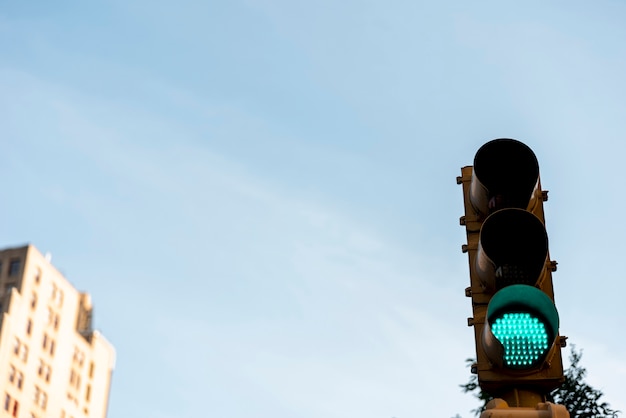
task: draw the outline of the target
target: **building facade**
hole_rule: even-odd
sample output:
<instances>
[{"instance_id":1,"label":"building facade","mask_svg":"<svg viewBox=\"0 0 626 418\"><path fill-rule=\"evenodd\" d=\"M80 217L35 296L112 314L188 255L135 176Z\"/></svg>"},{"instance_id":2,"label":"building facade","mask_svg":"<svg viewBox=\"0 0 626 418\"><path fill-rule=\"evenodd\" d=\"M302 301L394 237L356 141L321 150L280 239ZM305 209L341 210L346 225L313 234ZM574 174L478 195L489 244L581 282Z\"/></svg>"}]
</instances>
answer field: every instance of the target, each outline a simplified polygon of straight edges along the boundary
<instances>
[{"instance_id":1,"label":"building facade","mask_svg":"<svg viewBox=\"0 0 626 418\"><path fill-rule=\"evenodd\" d=\"M92 329L92 306L89 294L80 292L32 245L0 250L0 418L106 418L108 397L115 360L115 348L97 331Z\"/></svg>"}]
</instances>

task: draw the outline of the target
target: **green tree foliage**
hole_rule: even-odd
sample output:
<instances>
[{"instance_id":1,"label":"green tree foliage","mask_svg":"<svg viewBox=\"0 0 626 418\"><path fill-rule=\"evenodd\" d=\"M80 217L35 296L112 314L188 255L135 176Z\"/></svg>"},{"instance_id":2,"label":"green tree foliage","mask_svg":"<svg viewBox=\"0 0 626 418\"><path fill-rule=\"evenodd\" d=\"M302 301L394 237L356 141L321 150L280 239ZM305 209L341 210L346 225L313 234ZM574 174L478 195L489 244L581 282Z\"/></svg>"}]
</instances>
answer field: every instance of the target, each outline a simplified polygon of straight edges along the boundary
<instances>
[{"instance_id":1,"label":"green tree foliage","mask_svg":"<svg viewBox=\"0 0 626 418\"><path fill-rule=\"evenodd\" d=\"M599 401L603 394L600 390L595 389L587 384L584 380L587 373L586 369L580 366L579 363L582 356L582 350L577 351L573 345L570 354L570 367L565 370L565 381L563 385L555 390L550 394L553 402L559 404L564 405L570 412L570 418L618 418L620 411L611 409L606 401Z\"/></svg>"},{"instance_id":2,"label":"green tree foliage","mask_svg":"<svg viewBox=\"0 0 626 418\"><path fill-rule=\"evenodd\" d=\"M582 355L582 350L576 352L576 347L572 346L570 354L570 366L564 371L565 381L561 386L550 393L549 400L554 403L564 405L569 412L571 418L618 418L620 411L611 409L609 405L606 401L601 401L603 393L587 384L584 380L587 373L586 369L579 365ZM471 411L478 417L485 408L487 402L493 398L490 395L479 388L477 375L471 375L469 380L466 384L460 385L464 393L471 393L482 402L481 406ZM467 359L468 366L475 362L473 359Z\"/></svg>"},{"instance_id":3,"label":"green tree foliage","mask_svg":"<svg viewBox=\"0 0 626 418\"><path fill-rule=\"evenodd\" d=\"M474 397L475 397L481 401L481 405L475 409L471 411L478 417L485 409L486 405L493 397L486 392L482 391L478 383L478 378L476 374L471 374L469 380L466 384L460 385L464 393L472 393ZM475 361L475 360L469 357L466 361L468 367L471 367Z\"/></svg>"}]
</instances>

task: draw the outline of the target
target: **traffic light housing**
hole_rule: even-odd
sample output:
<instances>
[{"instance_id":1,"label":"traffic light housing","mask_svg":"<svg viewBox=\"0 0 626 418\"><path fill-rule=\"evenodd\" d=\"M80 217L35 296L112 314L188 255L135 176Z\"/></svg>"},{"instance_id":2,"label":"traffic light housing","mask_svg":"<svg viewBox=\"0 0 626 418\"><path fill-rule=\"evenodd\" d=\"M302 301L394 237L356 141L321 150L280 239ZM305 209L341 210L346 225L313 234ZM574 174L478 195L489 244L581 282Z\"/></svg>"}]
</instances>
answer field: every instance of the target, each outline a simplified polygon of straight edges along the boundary
<instances>
[{"instance_id":1,"label":"traffic light housing","mask_svg":"<svg viewBox=\"0 0 626 418\"><path fill-rule=\"evenodd\" d=\"M556 270L556 262L550 261L543 206L548 194L541 189L538 161L532 150L518 140L503 138L485 143L476 153L473 166L463 167L457 182L463 185L465 215L461 217L461 225L466 226L467 244L462 247L469 257L470 285L466 290L466 295L472 298L473 317L468 320L469 326L474 325L477 360L473 368L482 389L495 397L504 397L511 404L509 393L522 391L533 394L533 401L545 400L545 396L564 381L561 351L566 339L559 336L559 318L554 302L552 272Z\"/></svg>"}]
</instances>

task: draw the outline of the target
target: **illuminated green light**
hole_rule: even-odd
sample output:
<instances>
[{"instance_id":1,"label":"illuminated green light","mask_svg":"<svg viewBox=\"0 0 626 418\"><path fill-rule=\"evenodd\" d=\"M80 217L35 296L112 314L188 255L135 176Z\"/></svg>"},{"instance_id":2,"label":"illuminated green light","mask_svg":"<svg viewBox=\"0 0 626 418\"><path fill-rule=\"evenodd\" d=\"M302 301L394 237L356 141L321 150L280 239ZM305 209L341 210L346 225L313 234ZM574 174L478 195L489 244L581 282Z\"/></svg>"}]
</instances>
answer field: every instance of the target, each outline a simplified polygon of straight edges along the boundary
<instances>
[{"instance_id":1,"label":"illuminated green light","mask_svg":"<svg viewBox=\"0 0 626 418\"><path fill-rule=\"evenodd\" d=\"M547 351L549 347L549 336L544 323L538 318L527 312L508 312L499 317L492 323L491 330L493 334L503 346L504 350L504 362L507 367L514 368L525 368L533 366L536 362L540 360Z\"/></svg>"},{"instance_id":2,"label":"illuminated green light","mask_svg":"<svg viewBox=\"0 0 626 418\"><path fill-rule=\"evenodd\" d=\"M559 319L555 305L550 298L541 290L532 286L520 284L505 287L494 294L488 305L486 317L488 327L483 327L483 337L482 346L489 359L497 366L515 370L532 369L540 365L554 345L558 332Z\"/></svg>"}]
</instances>

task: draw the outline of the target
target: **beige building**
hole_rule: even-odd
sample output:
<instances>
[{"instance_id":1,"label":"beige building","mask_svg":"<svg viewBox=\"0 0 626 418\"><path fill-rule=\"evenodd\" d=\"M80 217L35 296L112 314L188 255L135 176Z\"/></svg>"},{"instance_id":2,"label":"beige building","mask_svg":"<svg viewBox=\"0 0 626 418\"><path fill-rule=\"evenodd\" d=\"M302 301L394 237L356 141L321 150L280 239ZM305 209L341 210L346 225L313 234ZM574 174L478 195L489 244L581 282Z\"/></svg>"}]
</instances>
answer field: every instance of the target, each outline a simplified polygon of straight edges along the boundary
<instances>
[{"instance_id":1,"label":"beige building","mask_svg":"<svg viewBox=\"0 0 626 418\"><path fill-rule=\"evenodd\" d=\"M67 279L34 247L30 245L24 247L5 249L0 252L0 418L10 417L27 418L106 418L109 391L115 360L114 348L99 332L92 329L92 306L89 294L77 291Z\"/></svg>"}]
</instances>

